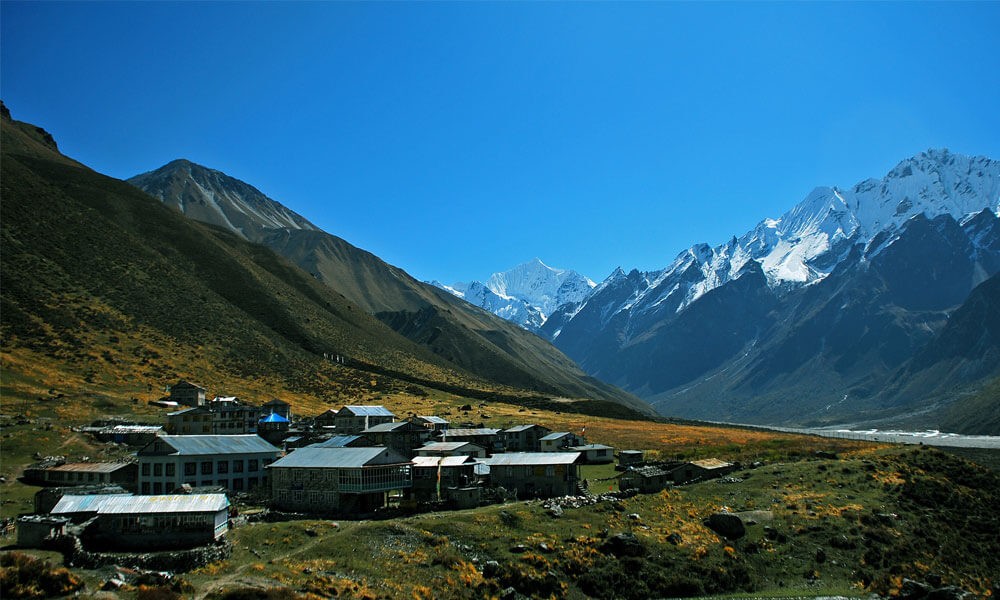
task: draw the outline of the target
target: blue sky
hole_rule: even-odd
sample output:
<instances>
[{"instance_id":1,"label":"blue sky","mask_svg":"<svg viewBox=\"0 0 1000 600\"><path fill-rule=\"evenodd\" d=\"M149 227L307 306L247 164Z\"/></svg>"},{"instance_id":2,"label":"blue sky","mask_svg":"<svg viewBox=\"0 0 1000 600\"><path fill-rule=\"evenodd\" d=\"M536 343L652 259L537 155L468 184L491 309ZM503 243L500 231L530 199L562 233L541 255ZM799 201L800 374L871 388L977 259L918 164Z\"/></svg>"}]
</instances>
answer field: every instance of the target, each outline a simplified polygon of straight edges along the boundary
<instances>
[{"instance_id":1,"label":"blue sky","mask_svg":"<svg viewBox=\"0 0 1000 600\"><path fill-rule=\"evenodd\" d=\"M182 156L247 181L326 229L423 279L470 280L538 256L552 266L576 269L598 281L616 268L660 269L694 242L719 243L789 209L817 185L851 185L931 146L1000 158L1000 3L390 3L1 3L0 8L0 94L16 118L43 126L54 134L63 152L111 176L126 178Z\"/></svg>"}]
</instances>

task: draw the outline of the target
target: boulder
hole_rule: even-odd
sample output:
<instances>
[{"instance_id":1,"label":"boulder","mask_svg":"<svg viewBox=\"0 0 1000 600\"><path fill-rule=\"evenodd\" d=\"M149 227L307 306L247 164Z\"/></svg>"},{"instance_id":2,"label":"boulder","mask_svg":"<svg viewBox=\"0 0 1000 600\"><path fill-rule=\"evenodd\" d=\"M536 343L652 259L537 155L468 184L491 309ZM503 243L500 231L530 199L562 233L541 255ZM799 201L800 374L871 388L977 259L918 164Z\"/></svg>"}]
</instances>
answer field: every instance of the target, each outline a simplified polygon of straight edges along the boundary
<instances>
[{"instance_id":1,"label":"boulder","mask_svg":"<svg viewBox=\"0 0 1000 600\"><path fill-rule=\"evenodd\" d=\"M599 550L604 553L613 555L617 557L639 557L645 555L646 549L634 534L630 533L619 533L610 537L600 545Z\"/></svg>"},{"instance_id":2,"label":"boulder","mask_svg":"<svg viewBox=\"0 0 1000 600\"><path fill-rule=\"evenodd\" d=\"M736 514L721 512L712 514L705 522L705 525L721 536L727 539L737 539L743 537L746 533L746 529L742 520Z\"/></svg>"}]
</instances>

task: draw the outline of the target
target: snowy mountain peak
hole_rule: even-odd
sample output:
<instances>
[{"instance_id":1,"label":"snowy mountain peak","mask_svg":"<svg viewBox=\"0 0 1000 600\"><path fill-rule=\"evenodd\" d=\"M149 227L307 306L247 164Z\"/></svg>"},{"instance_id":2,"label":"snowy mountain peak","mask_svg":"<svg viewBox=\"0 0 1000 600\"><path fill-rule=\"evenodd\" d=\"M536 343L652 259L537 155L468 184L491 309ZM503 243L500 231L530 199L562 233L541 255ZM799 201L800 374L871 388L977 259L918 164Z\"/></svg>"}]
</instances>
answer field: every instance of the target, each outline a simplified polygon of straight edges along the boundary
<instances>
[{"instance_id":1,"label":"snowy mountain peak","mask_svg":"<svg viewBox=\"0 0 1000 600\"><path fill-rule=\"evenodd\" d=\"M866 244L883 232L897 231L908 219L920 214L930 218L946 214L958 219L986 208L1000 210L1000 163L984 157L971 157L933 149L902 161L880 180L867 179L846 190L836 187L817 187L801 202L778 219L765 219L755 228L740 238L739 243L753 259L760 261L771 284L809 284L824 278L837 261L821 259L850 240Z\"/></svg>"},{"instance_id":2,"label":"snowy mountain peak","mask_svg":"<svg viewBox=\"0 0 1000 600\"><path fill-rule=\"evenodd\" d=\"M592 280L572 270L559 269L548 266L537 257L509 270L495 273L485 282L459 283L448 286L435 282L431 283L493 313L513 321L530 330L536 331L558 307L568 303L578 303L587 297L596 285Z\"/></svg>"},{"instance_id":3,"label":"snowy mountain peak","mask_svg":"<svg viewBox=\"0 0 1000 600\"><path fill-rule=\"evenodd\" d=\"M958 221L985 210L1000 215L1000 163L983 157L968 157L945 150L929 150L899 163L883 179L867 179L849 188L819 186L779 218L765 218L755 228L716 247L699 243L678 254L672 263L661 271L632 276L619 268L595 289L588 302L601 306L590 314L599 314L603 327L619 313L628 312L627 323L640 323L657 315L680 313L705 294L760 268L770 288L781 291L814 283L827 277L840 263L850 257L870 259L892 244L905 223L919 214L929 219L948 213ZM638 332L626 331L623 340ZM627 296L619 291L625 288L631 290ZM576 313L589 313L581 306ZM851 253L856 246L864 251ZM988 228L990 219L982 220Z\"/></svg>"}]
</instances>

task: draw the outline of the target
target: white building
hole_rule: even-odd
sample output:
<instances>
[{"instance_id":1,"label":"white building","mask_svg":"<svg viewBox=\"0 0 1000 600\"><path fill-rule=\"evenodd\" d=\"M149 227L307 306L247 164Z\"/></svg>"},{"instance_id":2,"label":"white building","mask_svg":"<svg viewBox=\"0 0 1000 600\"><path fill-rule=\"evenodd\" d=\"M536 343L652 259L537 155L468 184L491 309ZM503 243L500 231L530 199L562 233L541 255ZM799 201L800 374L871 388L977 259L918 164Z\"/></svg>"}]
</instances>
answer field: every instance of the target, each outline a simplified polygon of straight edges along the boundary
<instances>
[{"instance_id":1,"label":"white building","mask_svg":"<svg viewBox=\"0 0 1000 600\"><path fill-rule=\"evenodd\" d=\"M141 494L167 494L187 483L190 487L209 486L219 486L235 492L249 490L266 483L267 475L265 467L278 458L281 451L257 435L161 435L138 452L139 464L138 489Z\"/></svg>"}]
</instances>

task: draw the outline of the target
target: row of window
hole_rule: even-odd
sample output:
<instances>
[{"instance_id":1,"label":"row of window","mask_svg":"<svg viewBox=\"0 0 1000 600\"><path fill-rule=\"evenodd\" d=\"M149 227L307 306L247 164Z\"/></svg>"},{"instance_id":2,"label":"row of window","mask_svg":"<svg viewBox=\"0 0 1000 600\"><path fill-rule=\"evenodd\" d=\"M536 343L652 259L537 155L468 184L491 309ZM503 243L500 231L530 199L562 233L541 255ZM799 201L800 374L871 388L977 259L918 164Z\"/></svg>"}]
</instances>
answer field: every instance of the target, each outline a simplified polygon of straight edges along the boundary
<instances>
[{"instance_id":1,"label":"row of window","mask_svg":"<svg viewBox=\"0 0 1000 600\"><path fill-rule=\"evenodd\" d=\"M192 487L206 487L215 486L224 487L233 491L242 491L245 489L253 489L260 485L266 485L267 477L248 477L248 478L208 480L194 481L196 480L186 481L184 483ZM147 482L141 482L140 493L144 495L155 495L168 494L173 492L175 488L175 484L171 482Z\"/></svg>"},{"instance_id":2,"label":"row of window","mask_svg":"<svg viewBox=\"0 0 1000 600\"><path fill-rule=\"evenodd\" d=\"M58 482L62 481L69 482L85 482L105 481L99 474L92 472L50 471L47 478L49 481Z\"/></svg>"},{"instance_id":3,"label":"row of window","mask_svg":"<svg viewBox=\"0 0 1000 600\"><path fill-rule=\"evenodd\" d=\"M274 459L266 458L262 460L256 459L242 459L210 461L188 461L183 463L184 475L189 476L200 474L202 475L235 473L252 472L258 471L260 467L270 464ZM145 477L151 476L156 477L172 477L176 475L176 464L172 462L164 463L155 463L143 462L140 467L141 475Z\"/></svg>"}]
</instances>

